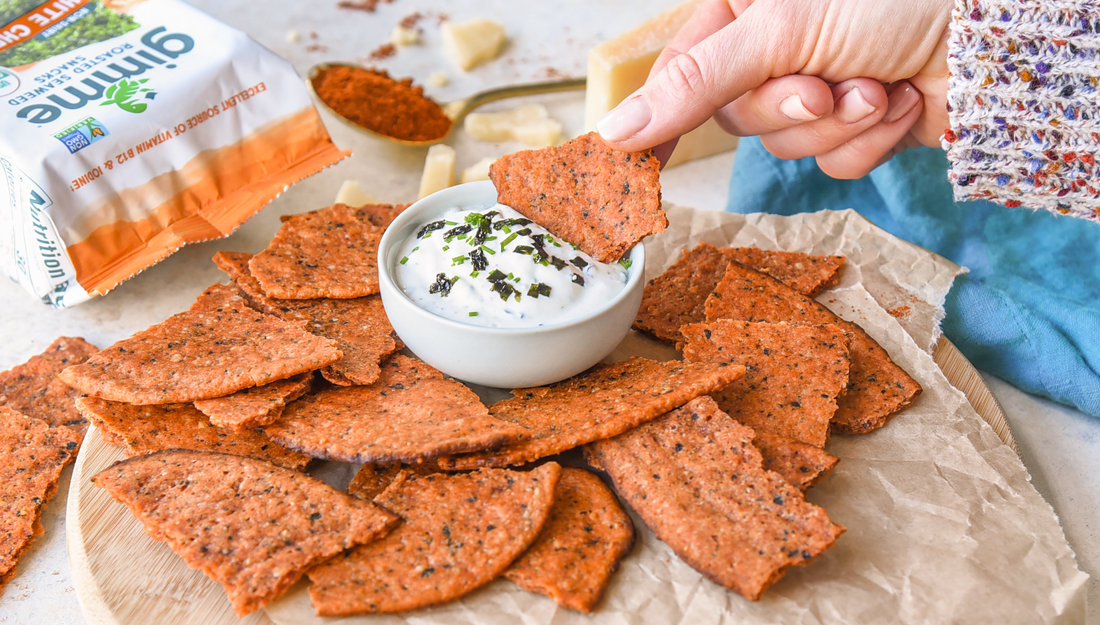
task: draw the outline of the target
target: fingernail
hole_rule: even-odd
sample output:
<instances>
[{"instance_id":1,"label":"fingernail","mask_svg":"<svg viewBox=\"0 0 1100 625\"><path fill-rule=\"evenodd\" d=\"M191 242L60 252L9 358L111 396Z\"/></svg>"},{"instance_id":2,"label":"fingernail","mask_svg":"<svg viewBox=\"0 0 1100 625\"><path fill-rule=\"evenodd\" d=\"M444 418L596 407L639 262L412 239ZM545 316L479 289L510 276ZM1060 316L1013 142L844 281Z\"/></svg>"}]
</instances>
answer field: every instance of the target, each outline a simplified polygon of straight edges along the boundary
<instances>
[{"instance_id":1,"label":"fingernail","mask_svg":"<svg viewBox=\"0 0 1100 625\"><path fill-rule=\"evenodd\" d=\"M782 114L788 118L797 121L812 121L820 118L822 116L814 114L806 108L800 96L796 94L785 97L780 103L779 109Z\"/></svg>"},{"instance_id":2,"label":"fingernail","mask_svg":"<svg viewBox=\"0 0 1100 625\"><path fill-rule=\"evenodd\" d=\"M917 90L909 84L894 90L888 97L889 103L887 111L883 119L887 123L892 123L897 121L906 115L914 108L921 98Z\"/></svg>"},{"instance_id":3,"label":"fingernail","mask_svg":"<svg viewBox=\"0 0 1100 625\"><path fill-rule=\"evenodd\" d=\"M633 97L624 101L601 118L596 124L597 130L603 139L610 141L621 141L629 138L636 134L646 127L651 120L652 114L650 107L643 97Z\"/></svg>"},{"instance_id":4,"label":"fingernail","mask_svg":"<svg viewBox=\"0 0 1100 625\"><path fill-rule=\"evenodd\" d=\"M876 107L872 106L865 98L859 88L855 87L850 90L839 99L836 106L836 116L840 121L850 124L860 121L876 111Z\"/></svg>"}]
</instances>

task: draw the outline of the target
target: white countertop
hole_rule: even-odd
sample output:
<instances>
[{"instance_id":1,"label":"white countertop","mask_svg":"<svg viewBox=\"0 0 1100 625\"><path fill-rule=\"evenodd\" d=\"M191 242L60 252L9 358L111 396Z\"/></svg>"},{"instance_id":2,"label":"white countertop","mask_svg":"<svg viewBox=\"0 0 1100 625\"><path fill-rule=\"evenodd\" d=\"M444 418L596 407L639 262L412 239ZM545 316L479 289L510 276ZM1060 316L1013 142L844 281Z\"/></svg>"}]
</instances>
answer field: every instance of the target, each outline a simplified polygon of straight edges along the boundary
<instances>
[{"instance_id":1,"label":"white countertop","mask_svg":"<svg viewBox=\"0 0 1100 625\"><path fill-rule=\"evenodd\" d=\"M431 15L446 14L454 20L488 16L507 25L510 42L502 58L466 74L450 65L442 55L436 19L424 19L425 44L399 50L396 55L377 64L400 76L410 75L421 82L438 69L446 72L453 82L444 88L426 88L429 94L444 102L492 87L584 73L587 48L675 3L669 0L567 0L543 4L496 1L449 3L439 0L397 0L380 4L375 13L337 8L336 0L306 3L282 0L254 3L229 0L196 0L193 4L249 34L290 61L303 75L313 63L329 60L366 60L371 51L387 41L390 30L400 19L417 11ZM366 191L386 202L414 201L425 150L392 147L364 137L324 115L337 146L356 151L352 157L291 188L228 239L190 246L126 283L110 295L69 310L53 310L37 302L14 283L0 280L0 371L27 360L61 335L81 336L102 347L185 309L206 286L225 278L208 259L218 250L259 251L279 228L278 216L328 206L343 180L356 179ZM992 376L983 375L1005 410L1033 482L1059 516L1082 570L1089 573L1089 621L1100 623L1100 431L1100 419L1021 392ZM58 496L50 503L43 521L46 535L38 538L0 598L0 625L84 622L70 577L64 535L65 494L71 469L66 469ZM717 211L725 207L732 152L673 168L661 174L664 198L678 204ZM538 97L572 136L582 131L583 96L578 92ZM476 142L458 131L449 142L457 150L459 170L487 156L500 156L523 146ZM512 107L511 102L490 104L486 110ZM289 42L287 32L299 32L301 41Z\"/></svg>"}]
</instances>

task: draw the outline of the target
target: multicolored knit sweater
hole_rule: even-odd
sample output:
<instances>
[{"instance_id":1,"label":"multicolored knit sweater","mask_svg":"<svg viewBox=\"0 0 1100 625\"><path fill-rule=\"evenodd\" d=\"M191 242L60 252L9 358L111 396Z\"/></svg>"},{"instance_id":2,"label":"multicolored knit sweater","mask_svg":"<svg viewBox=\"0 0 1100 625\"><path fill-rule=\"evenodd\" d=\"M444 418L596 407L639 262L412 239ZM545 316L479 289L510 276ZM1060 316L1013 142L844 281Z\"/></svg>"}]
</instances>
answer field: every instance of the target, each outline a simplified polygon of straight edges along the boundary
<instances>
[{"instance_id":1,"label":"multicolored knit sweater","mask_svg":"<svg viewBox=\"0 0 1100 625\"><path fill-rule=\"evenodd\" d=\"M951 75L947 100L951 126L942 140L951 166L949 174L957 200L989 199L1011 206L1039 208L1100 222L1100 43L1100 0L956 0L950 36L948 62Z\"/></svg>"}]
</instances>

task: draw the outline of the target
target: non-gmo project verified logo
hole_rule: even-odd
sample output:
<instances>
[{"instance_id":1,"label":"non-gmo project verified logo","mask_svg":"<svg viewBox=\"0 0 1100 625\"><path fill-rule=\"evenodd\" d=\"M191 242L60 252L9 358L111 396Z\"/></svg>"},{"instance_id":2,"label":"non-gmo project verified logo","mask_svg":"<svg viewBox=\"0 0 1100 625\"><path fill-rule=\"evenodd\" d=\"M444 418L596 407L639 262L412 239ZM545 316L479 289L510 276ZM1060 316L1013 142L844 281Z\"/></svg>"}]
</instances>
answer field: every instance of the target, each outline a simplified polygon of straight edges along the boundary
<instances>
[{"instance_id":1,"label":"non-gmo project verified logo","mask_svg":"<svg viewBox=\"0 0 1100 625\"><path fill-rule=\"evenodd\" d=\"M93 117L87 117L53 136L60 141L69 149L70 153L74 153L109 135L107 129Z\"/></svg>"}]
</instances>

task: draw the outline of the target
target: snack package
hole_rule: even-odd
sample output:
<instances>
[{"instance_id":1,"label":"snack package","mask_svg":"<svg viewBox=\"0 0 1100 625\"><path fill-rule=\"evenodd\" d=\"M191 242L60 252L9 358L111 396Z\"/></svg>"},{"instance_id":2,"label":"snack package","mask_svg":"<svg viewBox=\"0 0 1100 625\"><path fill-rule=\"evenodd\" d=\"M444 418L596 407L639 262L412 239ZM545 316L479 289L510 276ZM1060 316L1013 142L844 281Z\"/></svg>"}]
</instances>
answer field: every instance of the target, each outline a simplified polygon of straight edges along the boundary
<instances>
[{"instance_id":1,"label":"snack package","mask_svg":"<svg viewBox=\"0 0 1100 625\"><path fill-rule=\"evenodd\" d=\"M333 146L303 83L290 64L242 33L177 0L0 0L0 264L11 278L54 307L68 307L104 293L188 243L226 236L291 184L349 155Z\"/></svg>"}]
</instances>

